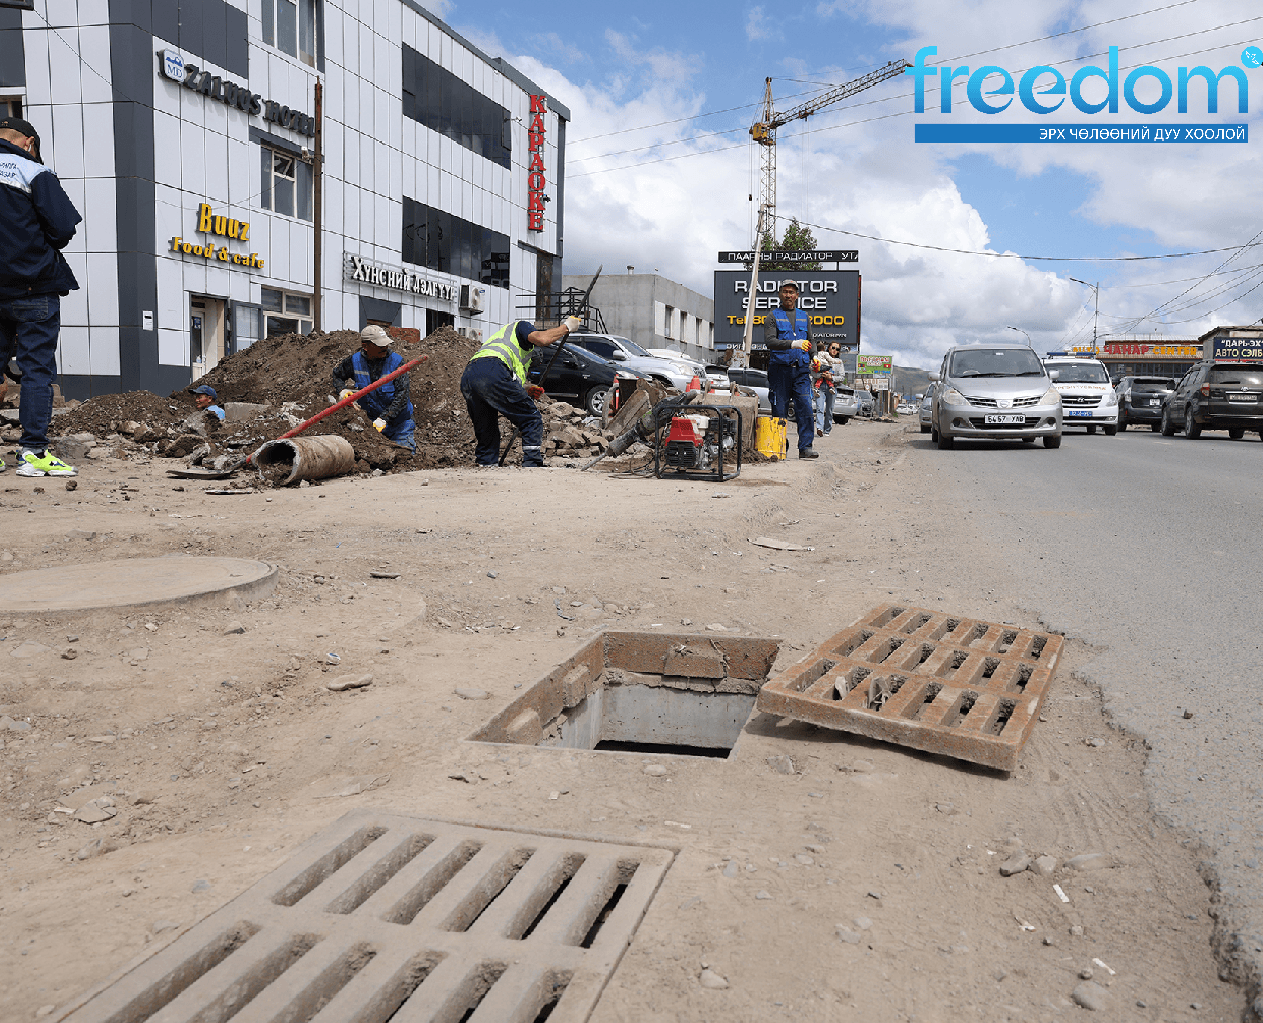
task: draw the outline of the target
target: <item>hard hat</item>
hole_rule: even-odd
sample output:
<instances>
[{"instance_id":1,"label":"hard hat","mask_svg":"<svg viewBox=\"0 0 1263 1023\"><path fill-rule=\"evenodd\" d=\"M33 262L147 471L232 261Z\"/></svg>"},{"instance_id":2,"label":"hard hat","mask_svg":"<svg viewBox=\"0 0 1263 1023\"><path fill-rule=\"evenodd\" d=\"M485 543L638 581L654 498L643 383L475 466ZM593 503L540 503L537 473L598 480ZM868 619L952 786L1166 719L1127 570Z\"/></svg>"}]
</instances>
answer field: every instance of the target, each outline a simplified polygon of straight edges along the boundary
<instances>
[{"instance_id":1,"label":"hard hat","mask_svg":"<svg viewBox=\"0 0 1263 1023\"><path fill-rule=\"evenodd\" d=\"M361 340L369 342L381 347L389 347L392 342L392 338L381 325L371 324L361 331Z\"/></svg>"}]
</instances>

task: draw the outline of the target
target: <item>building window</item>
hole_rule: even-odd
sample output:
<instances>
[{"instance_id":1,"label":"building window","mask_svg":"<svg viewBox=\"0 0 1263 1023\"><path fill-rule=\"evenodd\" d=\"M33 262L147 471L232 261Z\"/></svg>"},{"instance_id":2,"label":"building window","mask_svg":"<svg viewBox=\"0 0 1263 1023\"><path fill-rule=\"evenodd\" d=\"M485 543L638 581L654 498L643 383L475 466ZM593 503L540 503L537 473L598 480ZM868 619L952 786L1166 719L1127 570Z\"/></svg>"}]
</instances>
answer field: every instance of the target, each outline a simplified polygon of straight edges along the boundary
<instances>
[{"instance_id":1,"label":"building window","mask_svg":"<svg viewBox=\"0 0 1263 1023\"><path fill-rule=\"evenodd\" d=\"M269 338L278 335L293 333L302 334L310 333L312 328L311 309L312 301L310 296L273 289L261 288L260 306L264 320L264 336Z\"/></svg>"},{"instance_id":2,"label":"building window","mask_svg":"<svg viewBox=\"0 0 1263 1023\"><path fill-rule=\"evenodd\" d=\"M404 262L507 289L509 285L509 237L404 197L403 206L402 258Z\"/></svg>"},{"instance_id":3,"label":"building window","mask_svg":"<svg viewBox=\"0 0 1263 1023\"><path fill-rule=\"evenodd\" d=\"M11 117L22 118L22 99L18 97L8 98L0 97L0 117Z\"/></svg>"},{"instance_id":4,"label":"building window","mask_svg":"<svg viewBox=\"0 0 1263 1023\"><path fill-rule=\"evenodd\" d=\"M317 20L323 18L323 7L317 0L262 0L262 25L263 41L313 67L317 64Z\"/></svg>"},{"instance_id":5,"label":"building window","mask_svg":"<svg viewBox=\"0 0 1263 1023\"><path fill-rule=\"evenodd\" d=\"M473 152L506 168L511 165L511 117L506 109L474 89L470 85L409 46L403 45L403 113Z\"/></svg>"},{"instance_id":6,"label":"building window","mask_svg":"<svg viewBox=\"0 0 1263 1023\"><path fill-rule=\"evenodd\" d=\"M260 147L261 155L261 177L260 204L262 208L287 216L307 221L313 220L313 187L312 166L292 153L264 145Z\"/></svg>"}]
</instances>

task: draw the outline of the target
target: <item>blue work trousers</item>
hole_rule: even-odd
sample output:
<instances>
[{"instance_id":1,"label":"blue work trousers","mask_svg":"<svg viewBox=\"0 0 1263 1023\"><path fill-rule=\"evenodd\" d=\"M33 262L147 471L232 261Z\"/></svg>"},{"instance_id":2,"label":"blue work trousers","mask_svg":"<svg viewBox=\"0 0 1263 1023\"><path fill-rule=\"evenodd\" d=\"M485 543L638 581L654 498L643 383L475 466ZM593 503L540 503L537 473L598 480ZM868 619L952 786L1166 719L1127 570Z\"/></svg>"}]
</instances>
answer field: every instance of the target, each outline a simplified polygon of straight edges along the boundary
<instances>
[{"instance_id":1,"label":"blue work trousers","mask_svg":"<svg viewBox=\"0 0 1263 1023\"><path fill-rule=\"evenodd\" d=\"M0 300L0 367L16 354L18 367L22 374L19 416L22 429L20 449L42 452L47 448L47 432L52 412L52 387L57 374L56 357L60 325L60 297L56 294L42 294Z\"/></svg>"},{"instance_id":2,"label":"blue work trousers","mask_svg":"<svg viewBox=\"0 0 1263 1023\"><path fill-rule=\"evenodd\" d=\"M769 397L773 416L786 417L792 399L798 433L798 450L803 451L811 448L814 440L815 420L812 399L811 377L809 368L805 365L799 366L773 361L768 365Z\"/></svg>"},{"instance_id":3,"label":"blue work trousers","mask_svg":"<svg viewBox=\"0 0 1263 1023\"><path fill-rule=\"evenodd\" d=\"M470 360L461 378L461 389L476 435L475 463L484 466L499 464L501 433L497 416L502 415L521 431L523 447L523 465L529 467L542 466L542 418L536 405L507 365L497 358L485 357Z\"/></svg>"}]
</instances>

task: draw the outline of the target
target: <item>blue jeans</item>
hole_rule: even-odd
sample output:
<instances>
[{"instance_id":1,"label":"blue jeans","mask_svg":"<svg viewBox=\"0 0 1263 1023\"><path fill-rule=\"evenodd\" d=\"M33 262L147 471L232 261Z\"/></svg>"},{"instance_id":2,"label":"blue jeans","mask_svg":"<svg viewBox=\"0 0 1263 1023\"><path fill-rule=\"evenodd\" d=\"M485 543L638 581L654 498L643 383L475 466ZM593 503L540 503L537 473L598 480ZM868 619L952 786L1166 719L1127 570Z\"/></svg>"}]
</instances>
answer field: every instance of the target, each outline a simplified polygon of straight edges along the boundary
<instances>
[{"instance_id":1,"label":"blue jeans","mask_svg":"<svg viewBox=\"0 0 1263 1023\"><path fill-rule=\"evenodd\" d=\"M509 367L498 358L485 357L470 360L461 378L461 390L474 428L476 439L475 462L479 465L497 465L500 457L500 433L498 416L503 415L521 432L523 447L523 466L542 467L542 418L538 409Z\"/></svg>"},{"instance_id":2,"label":"blue jeans","mask_svg":"<svg viewBox=\"0 0 1263 1023\"><path fill-rule=\"evenodd\" d=\"M47 432L52 412L52 387L56 377L56 355L60 325L60 296L56 294L42 294L10 299L0 299L0 353L5 363L15 353L22 376L19 413L22 430L20 448L43 452L47 446Z\"/></svg>"},{"instance_id":3,"label":"blue jeans","mask_svg":"<svg viewBox=\"0 0 1263 1023\"><path fill-rule=\"evenodd\" d=\"M395 424L388 424L381 434L395 443L409 450L414 455L416 451L415 438L415 423L410 417Z\"/></svg>"},{"instance_id":4,"label":"blue jeans","mask_svg":"<svg viewBox=\"0 0 1263 1023\"><path fill-rule=\"evenodd\" d=\"M792 399L798 432L798 450L803 451L811 448L814 440L815 421L812 403L810 369L805 365L799 366L771 361L768 366L769 396L773 416L785 418Z\"/></svg>"},{"instance_id":5,"label":"blue jeans","mask_svg":"<svg viewBox=\"0 0 1263 1023\"><path fill-rule=\"evenodd\" d=\"M832 387L822 386L815 390L816 418L816 424L817 430L821 430L826 434L830 434L833 421L833 411L835 392Z\"/></svg>"}]
</instances>

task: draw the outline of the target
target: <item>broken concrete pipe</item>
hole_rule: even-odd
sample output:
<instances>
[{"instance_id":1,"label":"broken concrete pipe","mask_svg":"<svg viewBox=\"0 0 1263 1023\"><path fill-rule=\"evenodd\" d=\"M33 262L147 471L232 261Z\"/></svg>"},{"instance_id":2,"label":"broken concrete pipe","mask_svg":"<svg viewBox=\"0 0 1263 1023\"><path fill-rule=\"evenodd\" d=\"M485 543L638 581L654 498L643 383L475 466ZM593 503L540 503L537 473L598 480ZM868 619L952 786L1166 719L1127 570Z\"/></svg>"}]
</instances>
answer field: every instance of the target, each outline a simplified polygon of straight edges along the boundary
<instances>
[{"instance_id":1,"label":"broken concrete pipe","mask_svg":"<svg viewBox=\"0 0 1263 1023\"><path fill-rule=\"evenodd\" d=\"M251 457L251 462L256 466L261 480L274 486L285 486L303 480L313 480L338 476L352 471L355 463L354 449L346 439L336 436L320 436L268 441L260 446Z\"/></svg>"}]
</instances>

